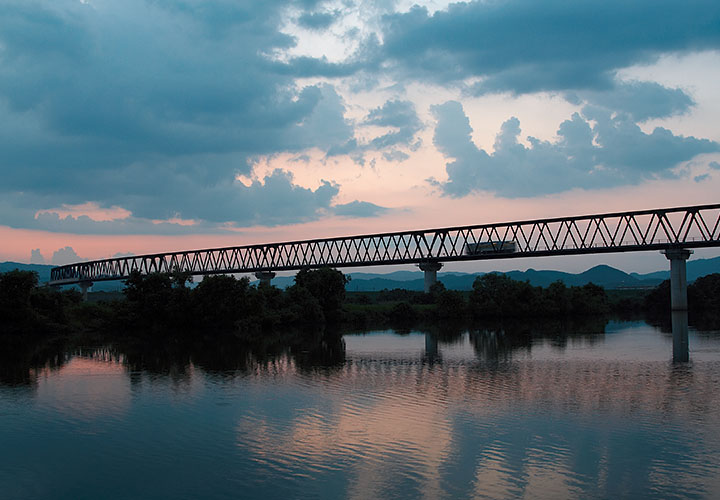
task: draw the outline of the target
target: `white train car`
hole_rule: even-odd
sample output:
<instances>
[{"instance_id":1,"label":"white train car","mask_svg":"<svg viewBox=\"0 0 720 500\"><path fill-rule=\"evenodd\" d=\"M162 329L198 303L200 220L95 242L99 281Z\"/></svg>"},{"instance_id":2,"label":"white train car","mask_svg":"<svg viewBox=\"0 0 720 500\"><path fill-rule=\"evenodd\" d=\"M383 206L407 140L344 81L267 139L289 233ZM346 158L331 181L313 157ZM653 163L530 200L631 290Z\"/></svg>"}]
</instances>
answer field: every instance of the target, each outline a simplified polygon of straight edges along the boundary
<instances>
[{"instance_id":1,"label":"white train car","mask_svg":"<svg viewBox=\"0 0 720 500\"><path fill-rule=\"evenodd\" d=\"M471 243L466 244L464 248L464 254L469 256L474 255L478 255L492 253L514 253L518 251L516 242L513 239L508 241L494 241Z\"/></svg>"}]
</instances>

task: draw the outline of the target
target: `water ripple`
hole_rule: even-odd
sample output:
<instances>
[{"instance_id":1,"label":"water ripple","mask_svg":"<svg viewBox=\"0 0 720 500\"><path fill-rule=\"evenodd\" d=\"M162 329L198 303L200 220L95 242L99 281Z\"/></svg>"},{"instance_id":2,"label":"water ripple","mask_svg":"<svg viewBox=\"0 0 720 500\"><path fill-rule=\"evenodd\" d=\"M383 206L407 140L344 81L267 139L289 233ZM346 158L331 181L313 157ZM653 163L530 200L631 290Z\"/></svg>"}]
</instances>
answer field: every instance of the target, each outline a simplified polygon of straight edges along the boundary
<instances>
[{"instance_id":1,"label":"water ripple","mask_svg":"<svg viewBox=\"0 0 720 500\"><path fill-rule=\"evenodd\" d=\"M237 496L279 498L438 498L581 497L706 498L720 495L720 358L720 337L703 337L702 357L684 365L674 365L665 357L644 355L613 359L607 355L610 344L633 334L627 345L654 338L651 327L614 325L613 342L569 341L571 355L544 340L503 357L481 338L459 337L428 355L426 339L412 335L382 340L393 349L378 351L373 335L349 340L343 363L330 367L307 367L286 353L260 360L248 356L238 369L211 371L187 360L155 372L138 367L110 348L68 353L59 369L40 369L31 376L31 387L0 386L0 490L18 498L47 498L56 487L60 497L91 498L90 492L102 491L105 497L233 498ZM109 484L123 485L114 493Z\"/></svg>"}]
</instances>

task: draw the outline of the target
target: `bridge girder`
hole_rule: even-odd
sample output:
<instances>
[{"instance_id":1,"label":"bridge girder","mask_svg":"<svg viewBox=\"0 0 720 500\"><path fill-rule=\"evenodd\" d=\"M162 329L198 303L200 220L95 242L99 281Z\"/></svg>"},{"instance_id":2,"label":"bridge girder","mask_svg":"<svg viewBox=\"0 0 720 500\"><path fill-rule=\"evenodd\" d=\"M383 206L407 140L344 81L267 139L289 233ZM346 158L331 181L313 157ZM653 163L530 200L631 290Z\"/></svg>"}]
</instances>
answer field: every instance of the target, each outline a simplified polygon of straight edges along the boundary
<instances>
[{"instance_id":1,"label":"bridge girder","mask_svg":"<svg viewBox=\"0 0 720 500\"><path fill-rule=\"evenodd\" d=\"M295 241L133 256L76 263L51 269L51 285L127 279L134 270L146 274L154 272L186 272L196 275L295 270L328 266L344 268L350 267L459 261L662 250L674 248L696 248L720 246L720 204L612 213L410 231Z\"/></svg>"}]
</instances>

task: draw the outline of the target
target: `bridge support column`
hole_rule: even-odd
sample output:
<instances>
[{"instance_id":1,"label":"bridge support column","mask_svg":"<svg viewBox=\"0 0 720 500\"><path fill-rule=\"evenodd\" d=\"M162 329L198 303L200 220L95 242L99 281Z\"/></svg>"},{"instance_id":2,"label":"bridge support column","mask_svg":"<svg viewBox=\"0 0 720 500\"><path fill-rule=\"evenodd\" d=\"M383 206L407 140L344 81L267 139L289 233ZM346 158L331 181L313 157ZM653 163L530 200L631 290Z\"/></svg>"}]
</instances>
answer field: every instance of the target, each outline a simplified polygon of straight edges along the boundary
<instances>
[{"instance_id":1,"label":"bridge support column","mask_svg":"<svg viewBox=\"0 0 720 500\"><path fill-rule=\"evenodd\" d=\"M93 286L93 282L89 281L83 281L79 283L79 286L81 290L82 296L83 301L87 301L88 295L88 289Z\"/></svg>"},{"instance_id":2,"label":"bridge support column","mask_svg":"<svg viewBox=\"0 0 720 500\"><path fill-rule=\"evenodd\" d=\"M674 248L661 251L670 262L671 286L671 309L674 311L687 311L688 307L687 294L686 261L694 251L680 248Z\"/></svg>"},{"instance_id":3,"label":"bridge support column","mask_svg":"<svg viewBox=\"0 0 720 500\"><path fill-rule=\"evenodd\" d=\"M262 286L271 286L271 281L276 275L276 273L272 271L259 271L255 273L255 277L261 282L259 284Z\"/></svg>"},{"instance_id":4,"label":"bridge support column","mask_svg":"<svg viewBox=\"0 0 720 500\"><path fill-rule=\"evenodd\" d=\"M442 268L442 263L435 261L427 261L419 264L419 268L424 272L424 292L429 293L431 288L437 281L437 271Z\"/></svg>"}]
</instances>

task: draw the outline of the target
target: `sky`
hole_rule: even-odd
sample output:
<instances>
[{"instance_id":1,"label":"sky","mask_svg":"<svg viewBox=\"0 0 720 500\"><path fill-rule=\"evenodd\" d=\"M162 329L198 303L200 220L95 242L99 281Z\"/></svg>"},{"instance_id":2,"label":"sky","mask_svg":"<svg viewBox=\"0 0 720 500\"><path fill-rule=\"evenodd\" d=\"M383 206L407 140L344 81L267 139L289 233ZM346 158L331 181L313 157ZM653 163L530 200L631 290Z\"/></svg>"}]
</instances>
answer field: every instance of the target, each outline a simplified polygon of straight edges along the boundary
<instances>
[{"instance_id":1,"label":"sky","mask_svg":"<svg viewBox=\"0 0 720 500\"><path fill-rule=\"evenodd\" d=\"M720 202L720 91L720 3L715 0L684 2L656 0L494 0L465 2L384 0L1 0L0 17L0 260L58 264L123 255L380 232ZM529 267L581 271L601 261L628 271L648 272L668 266L661 255L630 254L575 258L510 260L446 266L448 270L505 270ZM713 257L720 252L705 249L696 256Z\"/></svg>"}]
</instances>

